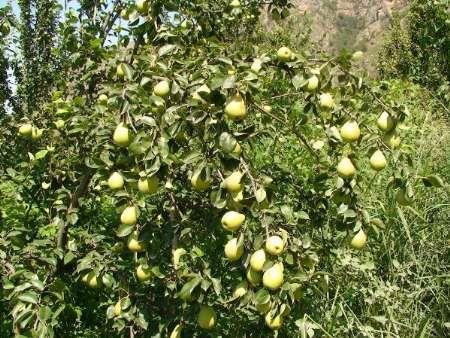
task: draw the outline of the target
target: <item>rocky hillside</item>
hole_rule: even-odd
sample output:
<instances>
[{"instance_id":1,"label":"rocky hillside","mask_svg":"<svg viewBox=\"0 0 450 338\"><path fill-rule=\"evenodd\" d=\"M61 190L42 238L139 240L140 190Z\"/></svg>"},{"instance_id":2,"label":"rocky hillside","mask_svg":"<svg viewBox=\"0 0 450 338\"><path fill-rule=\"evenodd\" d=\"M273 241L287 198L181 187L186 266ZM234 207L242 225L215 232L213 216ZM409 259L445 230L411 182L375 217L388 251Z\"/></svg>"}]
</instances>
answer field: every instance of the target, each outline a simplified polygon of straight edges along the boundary
<instances>
[{"instance_id":1,"label":"rocky hillside","mask_svg":"<svg viewBox=\"0 0 450 338\"><path fill-rule=\"evenodd\" d=\"M343 48L351 50L360 50L367 51L369 55L374 53L378 43L382 34L388 26L392 16L393 11L404 8L407 4L407 0L292 0L296 7L296 11L300 14L304 14L311 17L312 23L312 37L315 41L319 42L324 49L335 52Z\"/></svg>"}]
</instances>

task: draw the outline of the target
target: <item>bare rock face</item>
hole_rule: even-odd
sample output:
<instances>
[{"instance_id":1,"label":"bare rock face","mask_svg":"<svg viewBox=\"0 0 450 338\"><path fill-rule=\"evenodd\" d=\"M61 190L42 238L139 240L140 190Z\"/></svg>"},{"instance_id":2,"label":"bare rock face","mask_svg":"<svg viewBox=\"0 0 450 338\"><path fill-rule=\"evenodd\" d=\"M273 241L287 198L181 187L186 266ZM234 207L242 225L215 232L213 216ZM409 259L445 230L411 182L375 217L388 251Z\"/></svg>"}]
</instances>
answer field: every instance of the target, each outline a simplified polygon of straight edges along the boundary
<instances>
[{"instance_id":1,"label":"bare rock face","mask_svg":"<svg viewBox=\"0 0 450 338\"><path fill-rule=\"evenodd\" d=\"M312 20L312 38L321 45L323 49L333 52L336 52L344 48L351 51L360 50L366 51L369 55L374 52L383 32L388 25L392 17L392 12L397 9L400 9L406 6L408 0L293 0L296 12L310 16Z\"/></svg>"}]
</instances>

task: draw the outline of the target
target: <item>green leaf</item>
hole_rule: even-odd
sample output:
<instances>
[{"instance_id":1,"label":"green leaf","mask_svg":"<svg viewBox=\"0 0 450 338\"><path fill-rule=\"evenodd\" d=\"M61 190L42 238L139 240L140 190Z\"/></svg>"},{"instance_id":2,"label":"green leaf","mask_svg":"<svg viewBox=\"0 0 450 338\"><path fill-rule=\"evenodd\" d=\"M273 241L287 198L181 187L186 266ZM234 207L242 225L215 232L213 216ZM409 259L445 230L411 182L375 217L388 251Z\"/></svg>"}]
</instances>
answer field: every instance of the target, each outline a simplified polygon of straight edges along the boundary
<instances>
[{"instance_id":1,"label":"green leaf","mask_svg":"<svg viewBox=\"0 0 450 338\"><path fill-rule=\"evenodd\" d=\"M135 226L131 224L121 224L117 230L116 231L116 235L121 238L129 235L134 230Z\"/></svg>"},{"instance_id":2,"label":"green leaf","mask_svg":"<svg viewBox=\"0 0 450 338\"><path fill-rule=\"evenodd\" d=\"M267 195L265 189L261 187L255 193L255 197L258 203L260 203L265 200Z\"/></svg>"},{"instance_id":3,"label":"green leaf","mask_svg":"<svg viewBox=\"0 0 450 338\"><path fill-rule=\"evenodd\" d=\"M429 187L431 186L441 188L439 187L444 187L445 184L442 178L437 175L430 175L428 176L423 178L422 180L425 186Z\"/></svg>"},{"instance_id":4,"label":"green leaf","mask_svg":"<svg viewBox=\"0 0 450 338\"><path fill-rule=\"evenodd\" d=\"M24 302L28 303L37 304L38 302L38 295L34 292L30 291L22 294L18 296L18 299Z\"/></svg>"},{"instance_id":5,"label":"green leaf","mask_svg":"<svg viewBox=\"0 0 450 338\"><path fill-rule=\"evenodd\" d=\"M166 44L159 49L158 54L159 56L163 56L172 52L176 47L176 45L172 44Z\"/></svg>"},{"instance_id":6,"label":"green leaf","mask_svg":"<svg viewBox=\"0 0 450 338\"><path fill-rule=\"evenodd\" d=\"M39 151L34 155L35 159L36 160L38 160L44 158L47 154L48 152L49 151L44 149Z\"/></svg>"},{"instance_id":7,"label":"green leaf","mask_svg":"<svg viewBox=\"0 0 450 338\"><path fill-rule=\"evenodd\" d=\"M180 292L179 291L179 296L182 300L186 301L191 299L191 296L195 288L200 284L202 280L200 277L196 276L186 283L183 286Z\"/></svg>"},{"instance_id":8,"label":"green leaf","mask_svg":"<svg viewBox=\"0 0 450 338\"><path fill-rule=\"evenodd\" d=\"M266 304L270 301L270 295L267 289L260 289L255 295L255 302L257 305L261 305Z\"/></svg>"}]
</instances>

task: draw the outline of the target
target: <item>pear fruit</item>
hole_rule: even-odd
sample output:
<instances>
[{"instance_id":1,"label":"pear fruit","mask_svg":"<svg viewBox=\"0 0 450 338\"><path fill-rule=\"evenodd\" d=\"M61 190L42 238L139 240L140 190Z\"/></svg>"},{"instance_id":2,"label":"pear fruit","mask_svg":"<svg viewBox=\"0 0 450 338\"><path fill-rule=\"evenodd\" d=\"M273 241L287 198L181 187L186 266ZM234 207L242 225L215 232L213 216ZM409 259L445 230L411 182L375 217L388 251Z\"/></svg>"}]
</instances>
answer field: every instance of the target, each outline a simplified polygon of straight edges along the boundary
<instances>
[{"instance_id":1,"label":"pear fruit","mask_svg":"<svg viewBox=\"0 0 450 338\"><path fill-rule=\"evenodd\" d=\"M110 189L114 190L118 190L123 188L124 184L124 180L121 174L117 172L115 172L109 177L108 181L108 185Z\"/></svg>"},{"instance_id":2,"label":"pear fruit","mask_svg":"<svg viewBox=\"0 0 450 338\"><path fill-rule=\"evenodd\" d=\"M244 296L247 293L248 289L248 282L244 280L245 281L241 281L236 287L233 292L233 296L237 298L240 297Z\"/></svg>"},{"instance_id":3,"label":"pear fruit","mask_svg":"<svg viewBox=\"0 0 450 338\"><path fill-rule=\"evenodd\" d=\"M273 330L277 330L282 326L283 322L283 320L280 314L276 315L277 316L272 316L271 312L268 312L265 317L265 321L267 326L271 329Z\"/></svg>"},{"instance_id":4,"label":"pear fruit","mask_svg":"<svg viewBox=\"0 0 450 338\"><path fill-rule=\"evenodd\" d=\"M242 150L242 149L239 143L236 143L236 145L233 150L232 153L239 156L240 154L241 156Z\"/></svg>"},{"instance_id":5,"label":"pear fruit","mask_svg":"<svg viewBox=\"0 0 450 338\"><path fill-rule=\"evenodd\" d=\"M124 209L120 217L122 224L126 224L131 225L135 224L137 221L137 208L134 206L129 206Z\"/></svg>"},{"instance_id":6,"label":"pear fruit","mask_svg":"<svg viewBox=\"0 0 450 338\"><path fill-rule=\"evenodd\" d=\"M26 137L30 137L32 134L32 130L33 128L31 124L27 123L22 125L19 127L19 134L22 136Z\"/></svg>"},{"instance_id":7,"label":"pear fruit","mask_svg":"<svg viewBox=\"0 0 450 338\"><path fill-rule=\"evenodd\" d=\"M355 249L360 250L366 245L367 240L367 236L363 230L361 229L360 229L357 234L355 234L350 243L351 247Z\"/></svg>"},{"instance_id":8,"label":"pear fruit","mask_svg":"<svg viewBox=\"0 0 450 338\"><path fill-rule=\"evenodd\" d=\"M312 75L308 80L306 87L307 91L311 92L315 91L318 87L319 82L319 78L315 75Z\"/></svg>"},{"instance_id":9,"label":"pear fruit","mask_svg":"<svg viewBox=\"0 0 450 338\"><path fill-rule=\"evenodd\" d=\"M87 273L83 276L82 281L90 288L94 289L98 288L102 285L101 278L100 280L92 270L91 272Z\"/></svg>"},{"instance_id":10,"label":"pear fruit","mask_svg":"<svg viewBox=\"0 0 450 338\"><path fill-rule=\"evenodd\" d=\"M252 254L250 258L250 265L253 270L258 271L262 271L263 269L264 264L266 261L266 255L264 249L259 249Z\"/></svg>"},{"instance_id":11,"label":"pear fruit","mask_svg":"<svg viewBox=\"0 0 450 338\"><path fill-rule=\"evenodd\" d=\"M334 100L331 94L329 93L322 93L319 97L319 104L322 109L326 110L330 110L334 108L335 104Z\"/></svg>"},{"instance_id":12,"label":"pear fruit","mask_svg":"<svg viewBox=\"0 0 450 338\"><path fill-rule=\"evenodd\" d=\"M235 262L241 258L244 252L244 247L242 241L239 241L238 238L233 238L227 242L224 249L225 255L231 262Z\"/></svg>"},{"instance_id":13,"label":"pear fruit","mask_svg":"<svg viewBox=\"0 0 450 338\"><path fill-rule=\"evenodd\" d=\"M239 229L242 225L245 220L245 215L235 211L227 211L222 217L221 221L222 225L225 229L233 232Z\"/></svg>"},{"instance_id":14,"label":"pear fruit","mask_svg":"<svg viewBox=\"0 0 450 338\"><path fill-rule=\"evenodd\" d=\"M239 0L234 0L230 2L230 6L233 8L239 8L241 5Z\"/></svg>"},{"instance_id":15,"label":"pear fruit","mask_svg":"<svg viewBox=\"0 0 450 338\"><path fill-rule=\"evenodd\" d=\"M262 277L261 273L257 271L253 270L251 267L247 269L246 277L248 281L251 285L255 287L259 285L261 283Z\"/></svg>"},{"instance_id":16,"label":"pear fruit","mask_svg":"<svg viewBox=\"0 0 450 338\"><path fill-rule=\"evenodd\" d=\"M288 47L282 47L278 49L277 53L277 57L279 61L283 62L287 62L292 60L293 53L292 52Z\"/></svg>"},{"instance_id":17,"label":"pear fruit","mask_svg":"<svg viewBox=\"0 0 450 338\"><path fill-rule=\"evenodd\" d=\"M397 203L403 206L407 206L412 204L412 200L408 195L405 189L401 188L402 189L397 190L395 194L395 199Z\"/></svg>"},{"instance_id":18,"label":"pear fruit","mask_svg":"<svg viewBox=\"0 0 450 338\"><path fill-rule=\"evenodd\" d=\"M125 20L128 20L130 15L129 16L129 11L126 9L122 9L120 13L121 18Z\"/></svg>"},{"instance_id":19,"label":"pear fruit","mask_svg":"<svg viewBox=\"0 0 450 338\"><path fill-rule=\"evenodd\" d=\"M148 0L136 0L136 2L135 2L137 10L141 13L144 14L148 11Z\"/></svg>"},{"instance_id":20,"label":"pear fruit","mask_svg":"<svg viewBox=\"0 0 450 338\"><path fill-rule=\"evenodd\" d=\"M235 171L229 176L225 179L223 185L225 189L229 192L237 192L242 190L242 186L241 181L243 174L239 171Z\"/></svg>"},{"instance_id":21,"label":"pear fruit","mask_svg":"<svg viewBox=\"0 0 450 338\"><path fill-rule=\"evenodd\" d=\"M356 141L360 138L360 129L357 122L355 121L347 121L342 127L340 131L340 135L343 140L348 143Z\"/></svg>"},{"instance_id":22,"label":"pear fruit","mask_svg":"<svg viewBox=\"0 0 450 338\"><path fill-rule=\"evenodd\" d=\"M138 190L143 193L150 194L154 194L158 189L159 181L158 177L155 175L148 178L140 178L138 181Z\"/></svg>"},{"instance_id":23,"label":"pear fruit","mask_svg":"<svg viewBox=\"0 0 450 338\"><path fill-rule=\"evenodd\" d=\"M122 123L120 123L116 128L113 134L113 140L115 144L122 147L126 147L130 144L130 140L129 129Z\"/></svg>"},{"instance_id":24,"label":"pear fruit","mask_svg":"<svg viewBox=\"0 0 450 338\"><path fill-rule=\"evenodd\" d=\"M108 96L104 94L100 94L102 95L99 95L98 100L99 103L103 105L106 105L108 101Z\"/></svg>"},{"instance_id":25,"label":"pear fruit","mask_svg":"<svg viewBox=\"0 0 450 338\"><path fill-rule=\"evenodd\" d=\"M274 235L276 236L272 236L267 239L265 245L265 249L269 254L274 255L278 255L282 253L284 249L284 243L282 239L278 236Z\"/></svg>"},{"instance_id":26,"label":"pear fruit","mask_svg":"<svg viewBox=\"0 0 450 338\"><path fill-rule=\"evenodd\" d=\"M181 338L181 335L183 326L181 324L177 324L173 330L172 331L169 338Z\"/></svg>"},{"instance_id":27,"label":"pear fruit","mask_svg":"<svg viewBox=\"0 0 450 338\"><path fill-rule=\"evenodd\" d=\"M197 321L200 327L207 330L212 329L216 324L217 320L217 316L213 308L209 306L203 305L202 305L199 312L198 316Z\"/></svg>"},{"instance_id":28,"label":"pear fruit","mask_svg":"<svg viewBox=\"0 0 450 338\"><path fill-rule=\"evenodd\" d=\"M125 76L125 68L123 64L122 63L118 65L117 66L116 71L116 75L121 78Z\"/></svg>"},{"instance_id":29,"label":"pear fruit","mask_svg":"<svg viewBox=\"0 0 450 338\"><path fill-rule=\"evenodd\" d=\"M41 129L36 127L32 127L32 130L31 137L33 140L37 140L41 138L43 134L43 129Z\"/></svg>"},{"instance_id":30,"label":"pear fruit","mask_svg":"<svg viewBox=\"0 0 450 338\"><path fill-rule=\"evenodd\" d=\"M226 103L226 105L224 109L226 116L232 120L240 120L244 119L247 113L246 110L246 106L244 101L240 94L239 93L235 95Z\"/></svg>"},{"instance_id":31,"label":"pear fruit","mask_svg":"<svg viewBox=\"0 0 450 338\"><path fill-rule=\"evenodd\" d=\"M120 316L122 311L121 305L121 301L120 300L114 305L113 312L114 316Z\"/></svg>"},{"instance_id":32,"label":"pear fruit","mask_svg":"<svg viewBox=\"0 0 450 338\"><path fill-rule=\"evenodd\" d=\"M393 149L396 148L400 145L401 141L401 140L396 131L394 130L387 133L383 136L383 142L388 146Z\"/></svg>"},{"instance_id":33,"label":"pear fruit","mask_svg":"<svg viewBox=\"0 0 450 338\"><path fill-rule=\"evenodd\" d=\"M142 282L148 281L152 277L152 273L150 267L141 265L139 265L136 269L136 275L139 281Z\"/></svg>"},{"instance_id":34,"label":"pear fruit","mask_svg":"<svg viewBox=\"0 0 450 338\"><path fill-rule=\"evenodd\" d=\"M370 164L372 168L373 169L377 171L384 169L386 167L387 163L386 159L384 155L380 150L376 150L372 155L370 158Z\"/></svg>"},{"instance_id":35,"label":"pear fruit","mask_svg":"<svg viewBox=\"0 0 450 338\"><path fill-rule=\"evenodd\" d=\"M206 179L204 180L202 177L201 172L203 171L199 170L196 170L198 171L194 172L190 179L191 183L195 190L199 191L203 191L207 190L210 186L211 185L211 181Z\"/></svg>"},{"instance_id":36,"label":"pear fruit","mask_svg":"<svg viewBox=\"0 0 450 338\"><path fill-rule=\"evenodd\" d=\"M353 176L356 172L356 169L352 161L347 157L343 157L339 163L338 162L337 170L340 176L344 178L349 178Z\"/></svg>"},{"instance_id":37,"label":"pear fruit","mask_svg":"<svg viewBox=\"0 0 450 338\"><path fill-rule=\"evenodd\" d=\"M170 84L167 80L163 80L158 83L155 86L153 90L153 93L157 96L161 97L165 97L169 94L170 90Z\"/></svg>"},{"instance_id":38,"label":"pear fruit","mask_svg":"<svg viewBox=\"0 0 450 338\"><path fill-rule=\"evenodd\" d=\"M135 252L143 252L145 249L145 244L144 242L139 240L139 232L135 230L130 234L127 242L127 246L130 251Z\"/></svg>"},{"instance_id":39,"label":"pear fruit","mask_svg":"<svg viewBox=\"0 0 450 338\"><path fill-rule=\"evenodd\" d=\"M271 290L276 290L276 289L280 288L283 283L284 279L284 273L283 275L284 268L282 263L277 263L263 273L263 285L267 288Z\"/></svg>"},{"instance_id":40,"label":"pear fruit","mask_svg":"<svg viewBox=\"0 0 450 338\"><path fill-rule=\"evenodd\" d=\"M388 112L384 111L380 114L380 115L377 120L377 125L379 129L385 132L389 132L390 131L394 128L395 124L395 121Z\"/></svg>"},{"instance_id":41,"label":"pear fruit","mask_svg":"<svg viewBox=\"0 0 450 338\"><path fill-rule=\"evenodd\" d=\"M363 58L364 54L362 51L357 51L353 53L351 59L356 62L359 61Z\"/></svg>"}]
</instances>

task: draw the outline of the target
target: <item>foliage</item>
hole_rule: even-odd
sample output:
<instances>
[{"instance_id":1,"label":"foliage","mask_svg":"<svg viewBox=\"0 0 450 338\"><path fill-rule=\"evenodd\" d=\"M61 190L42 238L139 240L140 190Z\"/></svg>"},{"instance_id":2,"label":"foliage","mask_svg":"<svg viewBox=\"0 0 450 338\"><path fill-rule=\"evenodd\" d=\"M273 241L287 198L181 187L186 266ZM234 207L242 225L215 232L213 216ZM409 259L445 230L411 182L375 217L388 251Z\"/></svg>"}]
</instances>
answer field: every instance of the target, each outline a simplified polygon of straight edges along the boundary
<instances>
[{"instance_id":1,"label":"foliage","mask_svg":"<svg viewBox=\"0 0 450 338\"><path fill-rule=\"evenodd\" d=\"M184 336L268 336L300 331L305 336L332 331L332 326L325 328L313 319L320 313L335 276L347 281L336 266L347 266L345 259L357 255L348 245L355 233L363 230L369 237L369 247L377 247L389 216L383 214L384 206L370 204L366 198L380 174L378 197L386 195L392 205L394 193L402 190L406 205L420 185L442 188L446 183L432 171L417 172L408 145L390 146L384 131L376 130L376 118L386 109L395 122L395 131L402 132L400 125L412 117L407 105L386 96L389 84L372 85L352 70L356 60L350 55L312 57L297 47L289 57L278 55L274 40L289 43L288 36L263 34L254 27L263 2L247 0L238 6L222 1L173 1L125 3L82 2L78 12L68 11L58 30L58 45L53 51L59 75L51 79L51 97L25 116L13 114L1 119L1 137L10 141L0 165L1 185L0 257L2 269L2 307L1 330L24 336L166 336L180 323ZM248 273L251 253L264 247L267 252L266 272L277 262L285 265L281 287L263 287L255 281L261 272ZM368 168L369 157L380 148L390 163L382 174ZM338 128L351 119L357 121L362 135L346 143ZM236 260L224 258L224 247L232 238L244 246L244 254ZM234 233L221 217L230 210L245 215L245 222ZM267 7L276 19L286 16L287 1L277 0ZM208 332L204 320L197 323L197 313L209 314L212 306L217 315L215 326ZM279 235L283 251L278 255L269 255L267 238ZM342 157L350 158L357 174L336 173ZM336 335L365 333L362 327L338 327ZM356 261L351 265L362 272L374 270L373 263ZM111 183L111 174L118 172L124 179ZM396 205L396 215L401 218L404 206ZM234 289L244 281L243 293L236 294ZM155 185L156 189L142 189L142 182ZM232 187L228 177L241 177ZM283 324L278 328L271 319L278 318ZM30 124L31 134L19 129ZM355 299L354 309L364 308ZM133 208L139 210L134 221Z\"/></svg>"},{"instance_id":2,"label":"foliage","mask_svg":"<svg viewBox=\"0 0 450 338\"><path fill-rule=\"evenodd\" d=\"M404 18L398 15L394 18L390 32L387 36L379 55L379 68L381 76L406 78L430 88L433 92L445 102L449 102L450 62L449 64L450 38L448 32L450 28L450 15L448 9L449 4L447 0L435 1L425 1L420 0L412 2L407 13Z\"/></svg>"}]
</instances>

